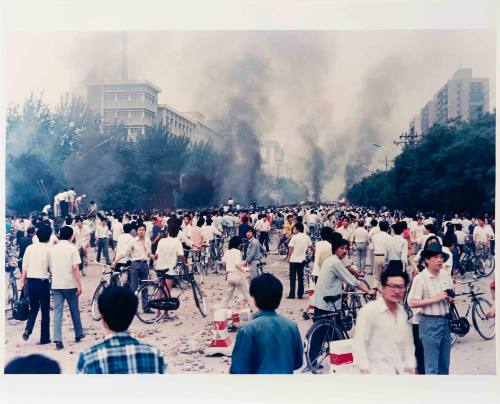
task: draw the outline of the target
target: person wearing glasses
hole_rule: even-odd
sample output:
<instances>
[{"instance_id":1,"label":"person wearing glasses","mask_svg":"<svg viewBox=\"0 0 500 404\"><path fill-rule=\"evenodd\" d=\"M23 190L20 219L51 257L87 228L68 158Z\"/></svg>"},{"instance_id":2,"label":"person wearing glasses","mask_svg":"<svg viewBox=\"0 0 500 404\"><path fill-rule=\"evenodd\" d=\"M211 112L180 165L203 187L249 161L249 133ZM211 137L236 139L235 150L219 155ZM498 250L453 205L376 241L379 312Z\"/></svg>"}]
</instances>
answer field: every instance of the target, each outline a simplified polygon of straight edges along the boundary
<instances>
[{"instance_id":1,"label":"person wearing glasses","mask_svg":"<svg viewBox=\"0 0 500 404\"><path fill-rule=\"evenodd\" d=\"M407 316L402 303L409 280L407 273L402 271L401 267L391 263L387 270L382 273L381 277L382 297L365 305L358 313L353 345L353 354L354 360L362 374L414 374L416 364L412 332L407 320Z\"/></svg>"}]
</instances>

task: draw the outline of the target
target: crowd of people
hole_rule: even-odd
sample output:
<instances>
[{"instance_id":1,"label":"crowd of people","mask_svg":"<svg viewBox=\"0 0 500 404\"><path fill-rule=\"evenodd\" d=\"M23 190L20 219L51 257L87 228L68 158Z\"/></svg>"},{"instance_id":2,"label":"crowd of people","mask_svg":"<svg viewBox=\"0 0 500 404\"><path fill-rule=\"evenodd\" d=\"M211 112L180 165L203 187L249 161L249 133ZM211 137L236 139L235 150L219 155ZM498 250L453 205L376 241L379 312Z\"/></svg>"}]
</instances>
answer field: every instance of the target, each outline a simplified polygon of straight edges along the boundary
<instances>
[{"instance_id":1,"label":"crowd of people","mask_svg":"<svg viewBox=\"0 0 500 404\"><path fill-rule=\"evenodd\" d=\"M418 212L409 215L399 211L375 210L336 203L241 209L232 199L218 209L178 210L142 212L98 211L94 201L85 211L72 188L54 201L54 208L45 206L40 214L9 218L7 232L14 231L19 249L19 264L22 271L21 288L27 287L30 309L22 339L30 339L39 310L42 318L39 344L51 343L49 309L50 289L54 299L53 339L56 349L63 349L62 323L64 302L68 304L77 343L85 337L79 310L79 297L82 292L81 271L88 261L90 248L96 248L96 260L118 269L122 266L130 266L130 288L110 287L99 298L99 308L107 335L103 342L81 353L77 367L78 373L164 373L168 365L159 350L136 340L127 332L138 306L138 297L134 293L141 281L148 278L150 266L166 272L166 287L172 289L179 262L185 264L189 256L199 252L216 237L227 236L228 244L221 262L226 268L226 291L221 300L223 307L229 307L236 290L243 296L254 315L252 320L238 331L232 358L230 373L292 373L303 366L303 345L297 324L276 313L283 296L283 283L259 265L270 250L269 241L272 230L280 233L288 245L289 285L287 299L305 298L304 271L308 255L313 255L311 277L315 296L304 306L303 319L313 319L340 310L339 302L325 302L324 297L341 294L345 283L377 299L360 309L354 334L353 351L356 363L361 373L384 374L388 373L449 374L451 346L449 312L453 297L445 291L454 288L454 279L460 268L460 257L469 236L477 250L494 252L495 222L487 213L473 217L467 214L440 215ZM370 289L362 280L370 267L373 283ZM319 349L320 340L312 342L310 353ZM9 369L18 369L21 365L17 362ZM494 307L487 316L495 316Z\"/></svg>"}]
</instances>

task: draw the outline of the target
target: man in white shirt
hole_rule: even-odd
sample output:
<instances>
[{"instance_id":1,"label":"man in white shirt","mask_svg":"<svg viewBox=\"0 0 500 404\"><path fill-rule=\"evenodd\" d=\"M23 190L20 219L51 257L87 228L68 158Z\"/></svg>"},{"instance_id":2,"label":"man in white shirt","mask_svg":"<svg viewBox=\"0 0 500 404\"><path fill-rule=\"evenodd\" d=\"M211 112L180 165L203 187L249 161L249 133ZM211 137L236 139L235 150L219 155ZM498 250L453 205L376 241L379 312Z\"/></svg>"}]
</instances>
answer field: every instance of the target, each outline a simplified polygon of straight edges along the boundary
<instances>
[{"instance_id":1,"label":"man in white shirt","mask_svg":"<svg viewBox=\"0 0 500 404\"><path fill-rule=\"evenodd\" d=\"M385 268L388 263L388 252L389 246L392 241L392 237L386 232L389 230L389 225L387 221L381 221L379 224L380 231L378 233L374 234L372 238L374 254L374 266L373 270L374 284L375 289L380 283L381 275Z\"/></svg>"},{"instance_id":2,"label":"man in white shirt","mask_svg":"<svg viewBox=\"0 0 500 404\"><path fill-rule=\"evenodd\" d=\"M121 222L121 217L116 216L113 221L112 224L111 228L112 238L110 241L112 240L112 249L115 249L117 241L120 235L123 234L123 226Z\"/></svg>"},{"instance_id":3,"label":"man in white shirt","mask_svg":"<svg viewBox=\"0 0 500 404\"><path fill-rule=\"evenodd\" d=\"M401 303L403 299L409 279L407 273L388 268L381 276L382 297L365 305L359 312L357 317L353 345L353 357L362 374L414 374L416 364L413 339L410 326L407 321L407 315Z\"/></svg>"},{"instance_id":4,"label":"man in white shirt","mask_svg":"<svg viewBox=\"0 0 500 404\"><path fill-rule=\"evenodd\" d=\"M109 229L107 223L107 218L101 217L98 221L95 232L95 236L97 241L98 250L97 251L96 261L100 263L101 253L102 253L105 259L106 265L110 265L109 251L108 247L109 233Z\"/></svg>"},{"instance_id":5,"label":"man in white shirt","mask_svg":"<svg viewBox=\"0 0 500 404\"><path fill-rule=\"evenodd\" d=\"M336 229L335 231L341 234L343 239L347 240L349 243L349 252L352 253L353 231L352 227L350 225L350 220L348 216L344 216L342 220L342 226Z\"/></svg>"},{"instance_id":6,"label":"man in white shirt","mask_svg":"<svg viewBox=\"0 0 500 404\"><path fill-rule=\"evenodd\" d=\"M357 259L357 265L360 270L364 272L365 270L367 253L369 241L369 234L365 227L365 223L364 220L359 220L358 227L354 230L353 235L353 241L355 245L355 251Z\"/></svg>"},{"instance_id":7,"label":"man in white shirt","mask_svg":"<svg viewBox=\"0 0 500 404\"><path fill-rule=\"evenodd\" d=\"M422 219L419 215L419 217L414 218L414 220L409 227L411 239L414 240L414 249L415 255L423 246L421 243L422 237L423 239L425 227L422 221Z\"/></svg>"},{"instance_id":8,"label":"man in white shirt","mask_svg":"<svg viewBox=\"0 0 500 404\"><path fill-rule=\"evenodd\" d=\"M88 248L90 244L90 229L87 225L83 224L83 220L80 216L76 216L75 218L74 239L75 245L79 253L80 259L81 261L79 265L81 271L84 265L84 261L87 259L88 253Z\"/></svg>"},{"instance_id":9,"label":"man in white shirt","mask_svg":"<svg viewBox=\"0 0 500 404\"><path fill-rule=\"evenodd\" d=\"M75 214L76 208L75 210L75 206L76 192L74 191L74 187L71 187L69 191L67 192L68 196L69 210L69 214L71 215Z\"/></svg>"},{"instance_id":10,"label":"man in white shirt","mask_svg":"<svg viewBox=\"0 0 500 404\"><path fill-rule=\"evenodd\" d=\"M63 308L65 300L69 307L75 335L75 341L79 343L85 336L81 322L78 297L82 294L79 266L81 262L77 248L69 241L73 235L73 229L68 226L62 226L59 233L60 242L53 246L49 250L49 263L52 275L52 287L54 302L54 341L58 350L63 349L62 334Z\"/></svg>"},{"instance_id":11,"label":"man in white shirt","mask_svg":"<svg viewBox=\"0 0 500 404\"><path fill-rule=\"evenodd\" d=\"M388 245L387 256L387 264L391 261L400 261L404 271L406 266L408 257L408 242L402 236L404 229L402 222L398 222L392 226L394 233L391 241Z\"/></svg>"},{"instance_id":12,"label":"man in white shirt","mask_svg":"<svg viewBox=\"0 0 500 404\"><path fill-rule=\"evenodd\" d=\"M131 257L132 245L134 241L134 237L132 237L130 233L133 226L129 223L123 224L123 229L124 233L119 236L117 242L116 250L115 259L112 264L116 271L120 270L121 267L128 266L131 264Z\"/></svg>"},{"instance_id":13,"label":"man in white shirt","mask_svg":"<svg viewBox=\"0 0 500 404\"><path fill-rule=\"evenodd\" d=\"M183 222L181 226L181 230L177 236L182 243L184 251L184 256L187 261L192 244L191 240L192 230L192 223L191 225L192 220L190 214L185 214L183 218Z\"/></svg>"},{"instance_id":14,"label":"man in white shirt","mask_svg":"<svg viewBox=\"0 0 500 404\"><path fill-rule=\"evenodd\" d=\"M489 242L494 236L491 226L485 224L484 218L478 218L478 225L474 228L473 235L473 240L476 247L476 251L483 249L488 250Z\"/></svg>"},{"instance_id":15,"label":"man in white shirt","mask_svg":"<svg viewBox=\"0 0 500 404\"><path fill-rule=\"evenodd\" d=\"M151 250L151 241L145 237L146 228L144 224L140 224L137 229L138 236L135 238L131 246L130 254L131 258L130 281L130 286L133 291L137 290L141 281L149 278L149 271L148 262L151 257L152 259ZM142 299L144 308L147 304L147 291L143 291Z\"/></svg>"},{"instance_id":16,"label":"man in white shirt","mask_svg":"<svg viewBox=\"0 0 500 404\"><path fill-rule=\"evenodd\" d=\"M29 245L26 249L23 259L22 274L20 284L21 291L26 286L24 293L27 293L29 298L29 314L25 330L23 334L23 339L27 341L33 330L38 312L41 308L41 334L39 344L41 345L50 343L50 295L49 272L49 248L48 244L52 231L50 226L43 225L37 230L39 243Z\"/></svg>"},{"instance_id":17,"label":"man in white shirt","mask_svg":"<svg viewBox=\"0 0 500 404\"><path fill-rule=\"evenodd\" d=\"M450 274L442 270L443 264L449 257L442 249L441 245L437 243L431 243L422 252L422 256L425 260L426 268L413 279L411 289L408 295L408 302L411 308L421 308L419 327L419 336L423 346L425 369L425 374L436 374L445 375L449 374L449 370L451 347L451 338L449 320L449 304L455 300L445 291L453 289L453 282Z\"/></svg>"},{"instance_id":18,"label":"man in white shirt","mask_svg":"<svg viewBox=\"0 0 500 404\"><path fill-rule=\"evenodd\" d=\"M304 263L306 259L306 251L313 246L311 240L307 235L303 233L304 227L302 223L296 223L293 228L293 234L288 245L288 255L287 260L290 264L289 270L290 284L290 291L287 297L289 299L295 299L295 293L296 277L298 278L297 297L301 299L304 292Z\"/></svg>"},{"instance_id":19,"label":"man in white shirt","mask_svg":"<svg viewBox=\"0 0 500 404\"><path fill-rule=\"evenodd\" d=\"M370 264L370 268L372 275L374 271L374 252L373 241L373 237L376 233L380 232L380 228L378 226L378 222L376 219L372 219L370 222L371 227L368 233L369 235L369 243L368 247Z\"/></svg>"}]
</instances>

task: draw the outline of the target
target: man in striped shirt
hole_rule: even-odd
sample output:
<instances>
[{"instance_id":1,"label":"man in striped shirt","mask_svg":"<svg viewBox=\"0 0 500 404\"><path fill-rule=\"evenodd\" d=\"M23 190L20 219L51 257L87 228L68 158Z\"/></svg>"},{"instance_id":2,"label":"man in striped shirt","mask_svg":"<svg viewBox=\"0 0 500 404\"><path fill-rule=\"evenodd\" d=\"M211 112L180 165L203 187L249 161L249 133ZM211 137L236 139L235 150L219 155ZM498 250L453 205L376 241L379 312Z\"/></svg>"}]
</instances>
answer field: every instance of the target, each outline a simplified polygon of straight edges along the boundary
<instances>
[{"instance_id":1,"label":"man in striped shirt","mask_svg":"<svg viewBox=\"0 0 500 404\"><path fill-rule=\"evenodd\" d=\"M77 373L94 374L139 374L143 373L156 374L164 374L167 369L166 364L160 351L156 348L140 342L131 336L127 331L135 315L138 305L138 299L130 289L121 287L109 287L99 296L98 303L99 310L102 315L103 324L108 334L103 342L92 347L80 354L77 366Z\"/></svg>"},{"instance_id":2,"label":"man in striped shirt","mask_svg":"<svg viewBox=\"0 0 500 404\"><path fill-rule=\"evenodd\" d=\"M432 243L421 253L425 260L426 268L414 278L408 297L409 304L412 309L421 308L419 328L419 334L423 347L424 352L425 374L449 374L449 370L451 347L451 338L448 313L450 307L449 303L453 302L453 298L449 296L446 290L453 289L453 283L450 273L441 270L444 262L449 258L448 254L443 252L440 244Z\"/></svg>"}]
</instances>

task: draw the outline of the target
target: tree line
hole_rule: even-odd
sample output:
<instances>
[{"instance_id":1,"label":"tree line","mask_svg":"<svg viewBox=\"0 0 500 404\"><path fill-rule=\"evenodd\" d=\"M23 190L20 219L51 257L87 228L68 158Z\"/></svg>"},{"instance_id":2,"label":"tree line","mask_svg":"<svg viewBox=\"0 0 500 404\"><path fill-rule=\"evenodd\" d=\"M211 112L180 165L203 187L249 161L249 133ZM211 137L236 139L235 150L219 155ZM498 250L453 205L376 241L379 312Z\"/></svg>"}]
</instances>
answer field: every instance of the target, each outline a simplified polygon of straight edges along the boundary
<instances>
[{"instance_id":1,"label":"tree line","mask_svg":"<svg viewBox=\"0 0 500 404\"><path fill-rule=\"evenodd\" d=\"M6 140L6 200L8 213L19 214L40 210L42 206L53 201L46 198L39 185L42 179L50 199L66 187L74 187L78 194L86 194L88 200L95 199L103 209L164 209L178 207L201 207L218 205L230 195L222 195L220 185L224 170L231 170L232 160L215 148L210 140L194 141L188 137L174 135L166 126L158 125L146 129L145 133L133 139L128 138L126 127L119 125L103 130L100 117L91 112L81 98L66 96L53 108L40 98L32 95L21 105L10 106L7 115ZM260 182L260 193L254 197L261 203L294 202L304 198L305 191L293 180L265 175Z\"/></svg>"},{"instance_id":2,"label":"tree line","mask_svg":"<svg viewBox=\"0 0 500 404\"><path fill-rule=\"evenodd\" d=\"M382 207L403 209L415 211L452 212L493 212L495 200L495 113L487 113L470 122L456 120L433 126L420 142L412 146L407 145L395 159L393 167L387 171L378 171L347 187L346 195L349 203L378 208Z\"/></svg>"}]
</instances>

